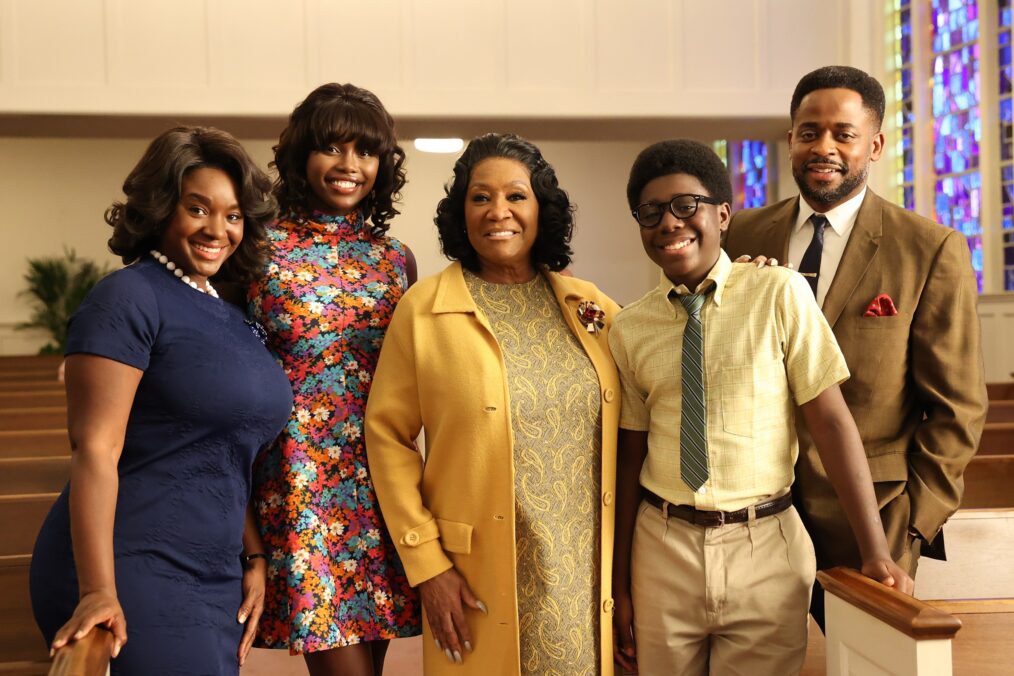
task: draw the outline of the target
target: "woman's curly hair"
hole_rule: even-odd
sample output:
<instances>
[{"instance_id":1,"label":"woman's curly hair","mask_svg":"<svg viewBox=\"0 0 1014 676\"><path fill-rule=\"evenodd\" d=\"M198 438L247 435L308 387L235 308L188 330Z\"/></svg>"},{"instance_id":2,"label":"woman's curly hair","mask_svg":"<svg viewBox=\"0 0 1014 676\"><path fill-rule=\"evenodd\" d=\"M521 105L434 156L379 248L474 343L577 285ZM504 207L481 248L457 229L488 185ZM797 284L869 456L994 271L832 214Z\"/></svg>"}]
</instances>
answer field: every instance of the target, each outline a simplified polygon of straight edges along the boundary
<instances>
[{"instance_id":1,"label":"woman's curly hair","mask_svg":"<svg viewBox=\"0 0 1014 676\"><path fill-rule=\"evenodd\" d=\"M448 259L460 261L465 268L473 272L479 272L481 267L478 255L468 239L464 212L466 195L473 169L482 161L489 158L503 158L518 161L528 169L533 190L539 206L538 233L531 252L531 261L534 267L544 266L553 271L558 271L570 266L573 253L570 246L574 226L573 207L566 192L560 188L553 167L546 162L538 148L527 140L512 134L489 133L472 140L454 166L454 176L445 187L446 196L439 202L434 220L438 230L442 251Z\"/></svg>"},{"instance_id":2,"label":"woman's curly hair","mask_svg":"<svg viewBox=\"0 0 1014 676\"><path fill-rule=\"evenodd\" d=\"M274 149L275 158L271 166L277 169L278 175L274 185L274 192L282 214L303 217L307 216L312 189L308 184L306 172L308 158L312 152L325 150L329 145L355 142L358 149L369 151L379 157L379 167L373 190L360 204L365 217L371 221L375 234L382 234L390 228L388 221L399 213L393 204L401 199L401 191L407 180L404 168L405 154L397 142L393 119L373 92L353 85L331 83L320 86L312 92L294 110Z\"/></svg>"},{"instance_id":3,"label":"woman's curly hair","mask_svg":"<svg viewBox=\"0 0 1014 676\"><path fill-rule=\"evenodd\" d=\"M276 205L271 193L271 180L254 163L239 142L231 134L214 128L180 126L168 130L154 139L122 185L127 200L114 202L105 213L104 219L113 229L113 235L108 241L109 250L120 256L125 265L134 262L151 250L157 248L180 200L184 177L193 170L208 167L220 169L232 179L244 221L243 237L239 245L223 265L216 278L229 281L247 281L260 274L267 259L266 226L276 215Z\"/></svg>"}]
</instances>

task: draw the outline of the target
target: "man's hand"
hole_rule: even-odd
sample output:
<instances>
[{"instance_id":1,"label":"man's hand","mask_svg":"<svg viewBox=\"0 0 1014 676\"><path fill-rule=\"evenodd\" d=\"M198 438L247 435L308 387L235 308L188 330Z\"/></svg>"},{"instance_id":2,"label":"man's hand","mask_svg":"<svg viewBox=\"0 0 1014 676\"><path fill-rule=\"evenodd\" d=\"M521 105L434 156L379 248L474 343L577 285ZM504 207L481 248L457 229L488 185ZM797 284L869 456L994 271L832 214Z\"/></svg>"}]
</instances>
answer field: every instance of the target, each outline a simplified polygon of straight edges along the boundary
<instances>
[{"instance_id":1,"label":"man's hand","mask_svg":"<svg viewBox=\"0 0 1014 676\"><path fill-rule=\"evenodd\" d=\"M732 261L736 263L750 263L754 264L759 268L767 266L778 266L779 262L776 258L769 258L763 255L752 258L748 255L743 255ZM784 268L793 269L794 267L792 263L785 263Z\"/></svg>"}]
</instances>

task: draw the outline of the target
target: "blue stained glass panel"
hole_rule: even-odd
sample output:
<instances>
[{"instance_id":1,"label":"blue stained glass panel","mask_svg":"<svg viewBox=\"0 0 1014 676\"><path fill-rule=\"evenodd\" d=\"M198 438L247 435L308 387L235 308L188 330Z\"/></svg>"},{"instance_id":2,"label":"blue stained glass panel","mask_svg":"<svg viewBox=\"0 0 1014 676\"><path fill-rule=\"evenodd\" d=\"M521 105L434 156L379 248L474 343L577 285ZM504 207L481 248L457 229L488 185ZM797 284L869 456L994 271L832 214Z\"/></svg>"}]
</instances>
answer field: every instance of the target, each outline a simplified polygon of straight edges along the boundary
<instances>
[{"instance_id":1,"label":"blue stained glass panel","mask_svg":"<svg viewBox=\"0 0 1014 676\"><path fill-rule=\"evenodd\" d=\"M935 52L944 52L963 44L975 41L978 37L978 13L977 3L964 0L933 0L932 5L933 24L935 28L933 39L933 48Z\"/></svg>"},{"instance_id":2,"label":"blue stained glass panel","mask_svg":"<svg viewBox=\"0 0 1014 676\"><path fill-rule=\"evenodd\" d=\"M743 208L749 208L764 206L767 202L767 144L762 141L752 141L748 140L742 142L740 146L740 165L739 169L742 180Z\"/></svg>"}]
</instances>

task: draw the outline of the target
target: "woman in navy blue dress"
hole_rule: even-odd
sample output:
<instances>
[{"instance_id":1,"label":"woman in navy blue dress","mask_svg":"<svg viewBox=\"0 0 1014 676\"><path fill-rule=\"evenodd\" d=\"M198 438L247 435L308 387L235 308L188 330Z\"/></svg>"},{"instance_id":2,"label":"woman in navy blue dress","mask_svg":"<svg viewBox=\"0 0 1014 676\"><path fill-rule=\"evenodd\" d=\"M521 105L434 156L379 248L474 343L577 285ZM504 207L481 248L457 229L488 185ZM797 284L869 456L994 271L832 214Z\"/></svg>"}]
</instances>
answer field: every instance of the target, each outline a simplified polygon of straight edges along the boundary
<instances>
[{"instance_id":1,"label":"woman in navy blue dress","mask_svg":"<svg viewBox=\"0 0 1014 676\"><path fill-rule=\"evenodd\" d=\"M114 229L109 248L130 265L103 278L70 321L66 365L69 431L72 447L71 480L49 513L36 544L29 583L37 622L54 649L102 625L114 634L113 675L184 674L236 674L250 647L263 604L266 562L249 504L253 457L278 434L291 412L290 383L238 309L220 300L207 279L218 273L241 280L262 267L265 224L275 213L269 183L232 136L214 129L180 127L157 137L124 183L125 202L112 205L105 218Z\"/></svg>"}]
</instances>

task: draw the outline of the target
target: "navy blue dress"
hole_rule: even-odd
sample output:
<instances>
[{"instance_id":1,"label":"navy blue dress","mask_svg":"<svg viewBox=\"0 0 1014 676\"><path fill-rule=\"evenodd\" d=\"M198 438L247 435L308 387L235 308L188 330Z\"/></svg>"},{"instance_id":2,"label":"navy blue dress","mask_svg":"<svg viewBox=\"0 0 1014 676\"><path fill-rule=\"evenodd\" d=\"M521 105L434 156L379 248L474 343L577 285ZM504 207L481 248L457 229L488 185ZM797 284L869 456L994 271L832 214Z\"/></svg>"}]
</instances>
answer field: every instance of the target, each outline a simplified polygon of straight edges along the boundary
<instances>
[{"instance_id":1,"label":"navy blue dress","mask_svg":"<svg viewBox=\"0 0 1014 676\"><path fill-rule=\"evenodd\" d=\"M112 675L180 674L185 676L238 674L237 651L244 627L235 620L242 598L240 559L245 512L251 493L251 470L255 455L279 433L291 413L291 384L236 307L188 287L150 257L141 261L107 276L93 290L70 321L67 354L85 353L102 356L144 370L131 411L118 468L119 481L114 530L115 572L118 596L127 622L128 641L112 666ZM35 617L48 643L72 614L79 598L70 534L69 484L58 498L37 538L29 582Z\"/></svg>"}]
</instances>

